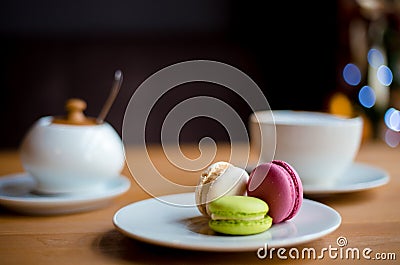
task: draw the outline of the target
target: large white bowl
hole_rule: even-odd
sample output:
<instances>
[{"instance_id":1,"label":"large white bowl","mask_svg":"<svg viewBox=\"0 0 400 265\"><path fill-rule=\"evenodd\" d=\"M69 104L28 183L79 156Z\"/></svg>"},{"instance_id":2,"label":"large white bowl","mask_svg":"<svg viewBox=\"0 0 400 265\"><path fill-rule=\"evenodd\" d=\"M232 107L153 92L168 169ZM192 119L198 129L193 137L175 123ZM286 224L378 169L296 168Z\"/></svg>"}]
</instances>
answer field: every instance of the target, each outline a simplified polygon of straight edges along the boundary
<instances>
[{"instance_id":1,"label":"large white bowl","mask_svg":"<svg viewBox=\"0 0 400 265\"><path fill-rule=\"evenodd\" d=\"M106 123L94 125L78 125L58 124L52 123L53 117L49 116L40 119L32 126L23 139L20 149L21 160L25 170L31 174L37 181L36 191L46 193L65 193L89 191L95 189L111 178L117 178L122 170L125 159L123 144L118 134L110 124Z\"/></svg>"},{"instance_id":2,"label":"large white bowl","mask_svg":"<svg viewBox=\"0 0 400 265\"><path fill-rule=\"evenodd\" d=\"M260 161L265 162L274 159L284 160L291 164L299 174L303 183L308 184L323 184L330 185L352 164L359 149L362 137L363 121L361 117L349 118L341 117L328 113L308 111L276 110L271 111L261 111L253 113L250 117L250 134L252 146L258 148L261 154Z\"/></svg>"}]
</instances>

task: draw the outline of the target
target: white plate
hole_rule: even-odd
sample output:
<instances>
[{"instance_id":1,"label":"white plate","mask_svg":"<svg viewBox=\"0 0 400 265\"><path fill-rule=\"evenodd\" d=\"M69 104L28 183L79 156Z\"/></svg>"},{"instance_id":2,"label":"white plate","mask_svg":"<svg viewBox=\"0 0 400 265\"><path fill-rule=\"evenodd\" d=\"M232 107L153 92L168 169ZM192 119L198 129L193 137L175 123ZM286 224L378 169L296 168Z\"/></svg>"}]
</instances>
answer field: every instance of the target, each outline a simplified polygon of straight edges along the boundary
<instances>
[{"instance_id":1,"label":"white plate","mask_svg":"<svg viewBox=\"0 0 400 265\"><path fill-rule=\"evenodd\" d=\"M331 194L352 192L365 190L375 188L383 185L388 183L390 178L387 172L379 168L369 165L361 163L353 163L347 171L334 183L330 186L312 185L307 185L303 184L303 190L304 194L310 195Z\"/></svg>"},{"instance_id":2,"label":"white plate","mask_svg":"<svg viewBox=\"0 0 400 265\"><path fill-rule=\"evenodd\" d=\"M115 197L127 191L130 186L130 181L126 177L121 175L117 178L108 181L100 188L90 192L75 194L51 195L43 195L32 193L35 182L32 176L27 173L23 172L0 177L0 205L21 213L32 214L46 215L71 213L91 210L105 206Z\"/></svg>"},{"instance_id":3,"label":"white plate","mask_svg":"<svg viewBox=\"0 0 400 265\"><path fill-rule=\"evenodd\" d=\"M112 221L119 231L128 236L152 244L183 249L213 251L254 251L266 245L270 247L283 247L302 243L314 240L332 232L339 227L341 220L340 214L330 207L315 201L304 199L302 206L298 214L292 219L283 223L275 224L268 230L260 234L245 236L228 236L215 233L208 227L208 219L202 216L195 206L183 207L178 205L194 205L194 193L183 193L148 199L127 205L116 212ZM164 203L172 200L176 205Z\"/></svg>"}]
</instances>

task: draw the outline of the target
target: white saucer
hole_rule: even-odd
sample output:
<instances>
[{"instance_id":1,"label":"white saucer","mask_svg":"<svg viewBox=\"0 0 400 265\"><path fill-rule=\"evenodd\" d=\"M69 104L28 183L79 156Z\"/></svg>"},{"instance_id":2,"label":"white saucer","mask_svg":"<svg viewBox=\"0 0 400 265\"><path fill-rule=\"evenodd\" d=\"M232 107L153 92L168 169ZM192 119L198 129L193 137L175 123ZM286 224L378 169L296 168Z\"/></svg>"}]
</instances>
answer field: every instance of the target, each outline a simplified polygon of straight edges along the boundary
<instances>
[{"instance_id":1,"label":"white saucer","mask_svg":"<svg viewBox=\"0 0 400 265\"><path fill-rule=\"evenodd\" d=\"M369 165L361 163L353 163L350 167L336 182L329 186L319 185L309 185L303 184L303 190L304 194L311 195L320 195L352 192L365 190L375 188L384 185L388 183L390 178L387 172L379 168Z\"/></svg>"},{"instance_id":2,"label":"white saucer","mask_svg":"<svg viewBox=\"0 0 400 265\"><path fill-rule=\"evenodd\" d=\"M303 193L306 195L327 195L341 193L346 193L359 191L366 190L378 187L384 185L388 183L390 179L389 174L385 171L379 168L369 165L362 163L355 162L350 166L349 170L344 173L336 182L328 186L319 184L317 185L303 184ZM255 165L249 165L246 169L247 172L250 172L254 169Z\"/></svg>"},{"instance_id":3,"label":"white saucer","mask_svg":"<svg viewBox=\"0 0 400 265\"><path fill-rule=\"evenodd\" d=\"M49 195L43 195L32 193L33 188L35 183L33 177L27 173L23 172L0 177L0 205L21 213L30 214L47 215L71 213L92 210L105 206L115 197L127 191L130 186L130 181L126 177L121 175L117 178L107 181L104 186L91 192L75 194Z\"/></svg>"},{"instance_id":4,"label":"white saucer","mask_svg":"<svg viewBox=\"0 0 400 265\"><path fill-rule=\"evenodd\" d=\"M113 218L113 223L118 230L129 237L152 244L183 249L213 251L256 251L266 245L270 247L283 247L311 241L333 232L341 225L341 215L330 207L315 201L305 199L298 214L292 219L283 223L275 224L268 230L260 234L245 236L226 236L213 232L208 226L208 219L200 214L196 206L180 206L184 205L194 205L195 201L194 193L183 193L148 199L127 205L116 212ZM164 203L165 201L173 201L176 205Z\"/></svg>"}]
</instances>

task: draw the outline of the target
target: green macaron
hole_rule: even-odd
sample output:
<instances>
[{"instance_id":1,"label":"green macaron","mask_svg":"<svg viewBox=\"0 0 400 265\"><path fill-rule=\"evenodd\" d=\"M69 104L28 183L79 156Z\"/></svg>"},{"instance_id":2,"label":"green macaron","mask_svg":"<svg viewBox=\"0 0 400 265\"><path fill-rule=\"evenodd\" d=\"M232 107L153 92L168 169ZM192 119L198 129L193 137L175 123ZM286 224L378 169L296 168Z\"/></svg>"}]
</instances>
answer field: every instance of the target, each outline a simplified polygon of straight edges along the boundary
<instances>
[{"instance_id":1,"label":"green macaron","mask_svg":"<svg viewBox=\"0 0 400 265\"><path fill-rule=\"evenodd\" d=\"M231 235L248 235L260 233L270 228L272 224L272 218L267 215L269 208L266 202L258 198L247 196L224 196L212 202L208 206L209 211L211 214L211 219L209 222L209 227L216 232Z\"/></svg>"}]
</instances>

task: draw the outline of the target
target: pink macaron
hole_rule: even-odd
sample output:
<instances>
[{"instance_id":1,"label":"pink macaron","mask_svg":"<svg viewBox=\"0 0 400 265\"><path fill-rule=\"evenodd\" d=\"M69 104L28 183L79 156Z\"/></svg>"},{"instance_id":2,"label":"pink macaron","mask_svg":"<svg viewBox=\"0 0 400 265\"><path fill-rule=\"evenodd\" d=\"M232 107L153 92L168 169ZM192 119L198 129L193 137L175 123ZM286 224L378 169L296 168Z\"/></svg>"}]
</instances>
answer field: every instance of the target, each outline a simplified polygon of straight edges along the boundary
<instances>
[{"instance_id":1,"label":"pink macaron","mask_svg":"<svg viewBox=\"0 0 400 265\"><path fill-rule=\"evenodd\" d=\"M274 223L280 223L291 219L298 213L303 201L303 190L302 183L297 172L295 170L291 165L284 161L278 160L274 160L270 162L261 164L254 168L250 174L249 180L247 184L247 195L250 196L256 197L265 201L268 205L270 209L268 214L272 217Z\"/></svg>"}]
</instances>

